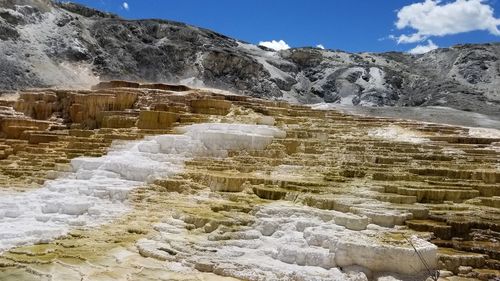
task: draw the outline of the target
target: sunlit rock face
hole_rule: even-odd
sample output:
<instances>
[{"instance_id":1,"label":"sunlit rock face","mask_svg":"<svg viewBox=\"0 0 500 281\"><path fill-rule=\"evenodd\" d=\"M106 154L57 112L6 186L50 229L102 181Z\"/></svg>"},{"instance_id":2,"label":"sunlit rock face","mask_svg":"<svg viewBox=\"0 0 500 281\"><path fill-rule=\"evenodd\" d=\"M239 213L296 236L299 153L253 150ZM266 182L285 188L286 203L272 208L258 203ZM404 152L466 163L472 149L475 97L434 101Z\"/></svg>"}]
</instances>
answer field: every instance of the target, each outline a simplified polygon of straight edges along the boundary
<instances>
[{"instance_id":1,"label":"sunlit rock face","mask_svg":"<svg viewBox=\"0 0 500 281\"><path fill-rule=\"evenodd\" d=\"M2 0L0 6L0 88L12 90L52 86L77 89L95 84L101 79L130 79L139 81L172 82L227 89L249 96L305 103L326 103L344 106L356 106L356 110L366 110L357 105L369 107L392 107L396 110L418 110L431 106L441 106L462 110L467 114L476 113L486 114L498 122L500 101L500 46L498 42L458 45L431 51L421 55L414 55L403 52L371 53L353 53L337 50L303 47L277 51L261 46L252 45L207 29L173 21L154 19L131 20L66 1L34 0ZM200 109L198 105L214 102L210 100L192 103L193 112L208 114L227 114L229 104L224 102L215 107ZM135 83L114 83L114 87L140 86ZM77 114L81 110L75 106L73 113Z\"/></svg>"},{"instance_id":2,"label":"sunlit rock face","mask_svg":"<svg viewBox=\"0 0 500 281\"><path fill-rule=\"evenodd\" d=\"M497 130L459 127L410 121L349 115L330 110L314 110L309 107L256 99L210 89L192 89L184 86L113 81L97 85L94 90L78 91L43 89L0 96L0 227L0 280L395 280L424 280L441 269L442 277L492 279L499 277L500 138Z\"/></svg>"}]
</instances>

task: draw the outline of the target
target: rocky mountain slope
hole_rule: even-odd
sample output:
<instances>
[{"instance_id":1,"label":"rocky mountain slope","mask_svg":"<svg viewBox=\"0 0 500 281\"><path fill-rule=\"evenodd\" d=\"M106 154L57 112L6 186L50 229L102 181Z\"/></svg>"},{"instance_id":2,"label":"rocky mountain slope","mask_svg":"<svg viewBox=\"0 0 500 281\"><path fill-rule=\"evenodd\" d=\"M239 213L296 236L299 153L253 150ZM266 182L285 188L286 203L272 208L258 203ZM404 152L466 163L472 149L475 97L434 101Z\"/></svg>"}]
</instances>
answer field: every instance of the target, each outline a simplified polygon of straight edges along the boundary
<instances>
[{"instance_id":1,"label":"rocky mountain slope","mask_svg":"<svg viewBox=\"0 0 500 281\"><path fill-rule=\"evenodd\" d=\"M0 88L11 89L58 85L63 86L88 86L101 80L120 79L154 82L170 82L226 89L247 95L305 103L327 102L354 105L399 106L445 106L493 115L500 115L500 43L477 45L464 45L437 50L418 56L402 53L362 53L356 54L339 51L310 48L298 48L278 52L242 42L208 30L175 22L160 20L128 20L71 3L54 3L48 0L1 0L0 5Z\"/></svg>"}]
</instances>

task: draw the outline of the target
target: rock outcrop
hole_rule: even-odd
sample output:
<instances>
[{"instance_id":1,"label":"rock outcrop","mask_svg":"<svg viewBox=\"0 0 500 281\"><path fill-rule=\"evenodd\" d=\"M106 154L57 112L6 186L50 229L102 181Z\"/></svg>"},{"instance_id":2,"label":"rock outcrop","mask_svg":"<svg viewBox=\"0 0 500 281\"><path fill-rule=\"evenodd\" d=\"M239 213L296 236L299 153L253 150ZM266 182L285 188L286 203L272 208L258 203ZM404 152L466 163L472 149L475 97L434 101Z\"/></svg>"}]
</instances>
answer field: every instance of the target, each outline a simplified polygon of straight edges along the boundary
<instances>
[{"instance_id":1,"label":"rock outcrop","mask_svg":"<svg viewBox=\"0 0 500 281\"><path fill-rule=\"evenodd\" d=\"M279 99L304 103L316 103L320 102L375 106L443 106L498 116L500 101L499 44L465 45L435 50L424 55L415 56L403 53L349 53L340 51L309 48L297 48L278 52L239 41L208 30L176 22L159 20L127 20L75 4L62 2L55 4L47 0L10 0L0 2L0 88L15 89L45 86L83 87L96 83L100 80L121 79L140 81L179 83L227 89L244 95L272 99Z\"/></svg>"},{"instance_id":2,"label":"rock outcrop","mask_svg":"<svg viewBox=\"0 0 500 281\"><path fill-rule=\"evenodd\" d=\"M217 90L201 89L163 84L142 84L114 81L97 85L93 90L62 90L46 89L4 93L0 97L0 179L6 192L0 199L0 279L31 280L165 279L246 280L383 280L389 276L404 280L426 279L437 269L444 275L488 280L500 276L500 250L498 246L500 218L500 133L486 129L483 135L474 134L473 128L351 115L331 110L317 110L280 101L268 101Z\"/></svg>"}]
</instances>

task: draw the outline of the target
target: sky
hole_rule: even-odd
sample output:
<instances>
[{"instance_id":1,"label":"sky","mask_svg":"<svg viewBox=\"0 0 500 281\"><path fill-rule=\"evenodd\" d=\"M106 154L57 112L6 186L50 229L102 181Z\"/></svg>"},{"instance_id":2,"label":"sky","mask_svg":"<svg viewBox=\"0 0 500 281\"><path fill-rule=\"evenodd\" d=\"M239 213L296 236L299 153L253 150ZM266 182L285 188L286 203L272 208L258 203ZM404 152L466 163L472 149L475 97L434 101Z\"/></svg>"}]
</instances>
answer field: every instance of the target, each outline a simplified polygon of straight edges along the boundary
<instances>
[{"instance_id":1,"label":"sky","mask_svg":"<svg viewBox=\"0 0 500 281\"><path fill-rule=\"evenodd\" d=\"M126 19L141 19L154 18L174 20L209 29L240 40L255 44L260 44L276 49L285 49L291 47L304 47L308 46L331 49L338 49L353 52L374 52L401 51L413 53L423 53L439 47L448 47L456 44L473 43L500 42L500 0L310 0L72 0L91 7L117 14Z\"/></svg>"}]
</instances>

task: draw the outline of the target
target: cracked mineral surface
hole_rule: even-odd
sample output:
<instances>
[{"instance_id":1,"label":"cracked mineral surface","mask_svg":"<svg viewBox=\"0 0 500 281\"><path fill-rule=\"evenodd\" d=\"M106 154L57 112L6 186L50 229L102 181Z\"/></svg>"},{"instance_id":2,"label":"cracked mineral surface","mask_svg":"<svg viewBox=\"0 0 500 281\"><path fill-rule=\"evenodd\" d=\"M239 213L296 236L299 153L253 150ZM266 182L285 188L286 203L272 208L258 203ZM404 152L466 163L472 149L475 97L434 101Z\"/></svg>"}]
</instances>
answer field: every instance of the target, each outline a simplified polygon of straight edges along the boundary
<instances>
[{"instance_id":1,"label":"cracked mineral surface","mask_svg":"<svg viewBox=\"0 0 500 281\"><path fill-rule=\"evenodd\" d=\"M500 131L493 129L472 128L398 119L354 115L326 108L322 110L305 106L235 95L224 91L163 84L142 84L120 81L101 82L91 90L36 89L0 95L0 280L426 280L438 269L441 280L493 280L500 277Z\"/></svg>"}]
</instances>

